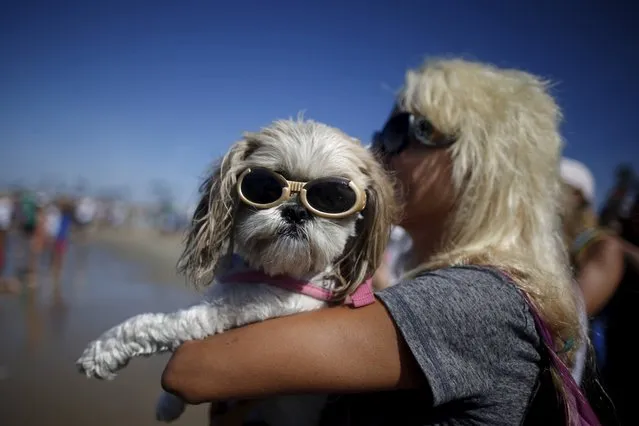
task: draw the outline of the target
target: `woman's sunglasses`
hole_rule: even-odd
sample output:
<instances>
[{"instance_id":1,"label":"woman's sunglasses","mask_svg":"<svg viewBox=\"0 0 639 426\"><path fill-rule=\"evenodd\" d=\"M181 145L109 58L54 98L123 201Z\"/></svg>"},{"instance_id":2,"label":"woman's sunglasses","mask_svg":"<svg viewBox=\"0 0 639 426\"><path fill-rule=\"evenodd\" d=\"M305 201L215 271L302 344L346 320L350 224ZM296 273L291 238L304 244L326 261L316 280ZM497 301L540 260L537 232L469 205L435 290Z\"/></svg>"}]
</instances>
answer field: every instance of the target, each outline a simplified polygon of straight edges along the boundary
<instances>
[{"instance_id":1,"label":"woman's sunglasses","mask_svg":"<svg viewBox=\"0 0 639 426\"><path fill-rule=\"evenodd\" d=\"M389 119L382 130L374 133L373 140L373 148L382 155L390 156L399 154L409 145L411 141L416 141L422 145L434 148L446 147L455 142L455 138L447 136L437 130L427 118L404 112L393 116Z\"/></svg>"},{"instance_id":2,"label":"woman's sunglasses","mask_svg":"<svg viewBox=\"0 0 639 426\"><path fill-rule=\"evenodd\" d=\"M289 181L281 175L268 169L255 167L246 169L239 177L237 184L238 195L244 203L258 209L267 209L280 205L289 199L295 194L299 194L299 199L302 205L312 213L320 217L337 219L347 217L364 209L366 205L366 193L349 180L341 177L328 177L315 179L307 182Z\"/></svg>"}]
</instances>

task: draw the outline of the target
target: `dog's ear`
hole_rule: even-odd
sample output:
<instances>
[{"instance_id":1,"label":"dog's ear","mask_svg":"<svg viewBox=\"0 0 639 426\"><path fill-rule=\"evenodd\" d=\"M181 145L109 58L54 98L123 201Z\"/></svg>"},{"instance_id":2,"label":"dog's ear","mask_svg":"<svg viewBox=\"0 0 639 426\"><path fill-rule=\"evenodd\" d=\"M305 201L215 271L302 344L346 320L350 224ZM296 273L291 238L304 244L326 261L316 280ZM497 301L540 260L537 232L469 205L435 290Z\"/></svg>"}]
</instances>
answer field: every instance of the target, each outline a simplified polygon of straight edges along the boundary
<instances>
[{"instance_id":1,"label":"dog's ear","mask_svg":"<svg viewBox=\"0 0 639 426\"><path fill-rule=\"evenodd\" d=\"M391 180L380 163L368 153L364 172L368 175L370 183L367 189L367 203L361 218L357 223L356 235L349 241L344 255L337 265L338 276L341 282L336 291L342 298L351 293L360 284L373 276L381 264L390 236L391 227L399 212Z\"/></svg>"},{"instance_id":2,"label":"dog's ear","mask_svg":"<svg viewBox=\"0 0 639 426\"><path fill-rule=\"evenodd\" d=\"M235 189L238 176L241 171L243 162L257 147L257 141L250 139L248 135L245 139L236 143L206 178L200 188L200 198L187 233L183 252L178 263L178 271L186 276L188 281L199 287L205 286L211 283L225 251L230 247L235 215L238 199Z\"/></svg>"}]
</instances>

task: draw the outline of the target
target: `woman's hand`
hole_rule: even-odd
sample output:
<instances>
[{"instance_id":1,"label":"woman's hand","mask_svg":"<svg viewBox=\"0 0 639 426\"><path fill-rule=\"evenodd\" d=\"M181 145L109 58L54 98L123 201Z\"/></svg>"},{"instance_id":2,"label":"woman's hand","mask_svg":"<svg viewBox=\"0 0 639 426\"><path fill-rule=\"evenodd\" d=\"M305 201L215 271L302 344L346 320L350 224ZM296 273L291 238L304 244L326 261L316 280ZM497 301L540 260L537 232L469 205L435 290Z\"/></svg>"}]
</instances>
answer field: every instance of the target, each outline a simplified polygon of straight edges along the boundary
<instances>
[{"instance_id":1,"label":"woman's hand","mask_svg":"<svg viewBox=\"0 0 639 426\"><path fill-rule=\"evenodd\" d=\"M167 365L162 377L162 388L192 404L221 400L254 398L279 394L363 392L425 386L425 379L388 313L380 301L372 305L360 308L337 307L270 320L239 328L199 341L186 342L175 352Z\"/></svg>"}]
</instances>

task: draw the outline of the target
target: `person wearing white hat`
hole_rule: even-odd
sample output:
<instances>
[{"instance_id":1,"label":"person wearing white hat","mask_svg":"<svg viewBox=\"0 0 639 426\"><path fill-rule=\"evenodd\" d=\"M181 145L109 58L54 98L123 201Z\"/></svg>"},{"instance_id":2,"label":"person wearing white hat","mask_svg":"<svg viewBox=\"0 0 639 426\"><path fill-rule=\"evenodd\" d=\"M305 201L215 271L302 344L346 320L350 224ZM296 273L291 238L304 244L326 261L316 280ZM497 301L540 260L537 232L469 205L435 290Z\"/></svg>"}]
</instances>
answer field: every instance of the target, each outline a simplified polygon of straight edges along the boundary
<instances>
[{"instance_id":1,"label":"person wearing white hat","mask_svg":"<svg viewBox=\"0 0 639 426\"><path fill-rule=\"evenodd\" d=\"M598 314L614 294L623 275L623 252L620 244L615 238L601 231L597 226L597 219L593 209L595 198L595 181L591 172L583 163L567 158L562 158L560 166L560 173L564 188L564 204L561 209L565 241L575 273L575 280L579 290L577 295L581 303L581 323L584 330L588 329L588 318ZM584 345L577 353L573 375L578 382L581 380L585 368L586 346Z\"/></svg>"},{"instance_id":2,"label":"person wearing white hat","mask_svg":"<svg viewBox=\"0 0 639 426\"><path fill-rule=\"evenodd\" d=\"M595 199L595 184L593 175L590 171L584 164L569 158L563 158L561 161L560 171L563 182L573 188L579 195L583 201L593 206Z\"/></svg>"},{"instance_id":3,"label":"person wearing white hat","mask_svg":"<svg viewBox=\"0 0 639 426\"><path fill-rule=\"evenodd\" d=\"M572 159L563 158L560 167L562 181L565 186L564 204L561 209L566 243L573 263L575 267L578 281L584 293L587 311L590 316L599 312L612 295L621 277L623 270L623 250L617 239L600 230L597 226L597 218L593 209L595 198L595 182L592 174L584 164Z\"/></svg>"}]
</instances>

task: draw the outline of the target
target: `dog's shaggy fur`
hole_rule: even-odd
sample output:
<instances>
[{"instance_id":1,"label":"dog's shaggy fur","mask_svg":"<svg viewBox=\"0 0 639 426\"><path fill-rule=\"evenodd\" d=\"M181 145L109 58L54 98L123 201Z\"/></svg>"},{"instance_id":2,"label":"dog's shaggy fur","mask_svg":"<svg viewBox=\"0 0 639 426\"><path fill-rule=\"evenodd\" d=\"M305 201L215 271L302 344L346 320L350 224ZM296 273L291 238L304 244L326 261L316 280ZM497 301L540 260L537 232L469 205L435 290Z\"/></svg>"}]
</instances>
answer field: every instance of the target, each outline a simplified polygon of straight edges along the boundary
<instances>
[{"instance_id":1,"label":"dog's shaggy fur","mask_svg":"<svg viewBox=\"0 0 639 426\"><path fill-rule=\"evenodd\" d=\"M236 143L202 185L200 202L195 212L179 267L193 282L205 287L213 281L216 274L227 271L229 254L239 255L248 267L272 275L282 274L310 281L333 291L338 303L374 273L378 266L389 237L391 221L395 213L393 189L382 168L367 149L357 141L338 130L313 121L288 120L276 122L259 132L246 134L242 140ZM327 302L266 284L217 283L210 288L205 301L188 309L169 314L153 313L139 315L115 327L90 344L78 361L79 367L87 376L110 379L133 358L173 350L185 341L203 338L238 326L271 318L322 308ZM276 207L260 210L246 206L239 200L236 187L238 177L246 168L259 166L280 172L288 178L303 181L330 176L346 177L367 193L367 204L362 212L343 219L329 219L315 216L298 226L298 238L279 231L290 226L281 215L288 205L299 202L296 196ZM274 425L314 425L324 401L322 397L290 397L259 405L253 415ZM164 394L158 404L157 415L160 420L173 420L181 414L184 404L172 395Z\"/></svg>"}]
</instances>

